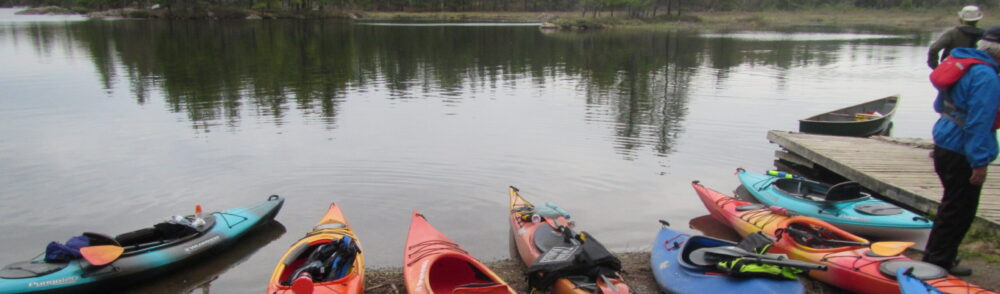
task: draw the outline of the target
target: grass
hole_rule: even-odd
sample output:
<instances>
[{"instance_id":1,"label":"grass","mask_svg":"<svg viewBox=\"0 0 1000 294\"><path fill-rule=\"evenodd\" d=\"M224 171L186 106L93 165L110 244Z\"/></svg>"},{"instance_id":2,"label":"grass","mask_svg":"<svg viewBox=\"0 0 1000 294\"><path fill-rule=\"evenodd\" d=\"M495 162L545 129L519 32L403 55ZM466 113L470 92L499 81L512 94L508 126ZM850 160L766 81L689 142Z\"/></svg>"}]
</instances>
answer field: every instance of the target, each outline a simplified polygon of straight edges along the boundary
<instances>
[{"instance_id":1,"label":"grass","mask_svg":"<svg viewBox=\"0 0 1000 294\"><path fill-rule=\"evenodd\" d=\"M988 228L980 224L974 224L965 237L959 251L959 256L964 259L973 258L977 258L982 259L990 263L1000 263L1000 237L1000 233L993 229Z\"/></svg>"}]
</instances>

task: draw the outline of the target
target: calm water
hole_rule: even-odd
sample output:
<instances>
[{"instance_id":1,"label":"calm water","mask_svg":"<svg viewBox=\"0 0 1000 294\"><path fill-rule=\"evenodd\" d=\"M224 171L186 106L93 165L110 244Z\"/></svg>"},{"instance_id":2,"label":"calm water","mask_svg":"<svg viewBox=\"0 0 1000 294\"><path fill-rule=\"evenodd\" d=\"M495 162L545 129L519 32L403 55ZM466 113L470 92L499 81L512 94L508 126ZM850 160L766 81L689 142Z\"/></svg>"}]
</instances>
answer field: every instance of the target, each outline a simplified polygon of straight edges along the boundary
<instances>
[{"instance_id":1,"label":"calm water","mask_svg":"<svg viewBox=\"0 0 1000 294\"><path fill-rule=\"evenodd\" d=\"M0 263L36 256L48 241L62 241L85 230L114 234L147 226L202 205L207 210L223 209L265 199L271 193L289 198L277 221L224 256L188 273L159 281L177 292L209 282L214 293L262 292L275 262L290 244L305 233L333 200L340 204L362 240L370 267L398 266L411 210L421 210L439 229L484 260L507 257L506 186L515 185L533 202L554 202L571 212L578 225L617 251L648 250L662 218L684 227L688 220L707 214L688 184L695 179L725 192L736 187L735 166L759 171L772 167L774 146L764 138L768 129L796 130L798 119L828 110L897 93L903 95L893 135L927 138L936 116L930 108L933 92L923 57L933 34L863 30L835 31L812 29L795 32L656 32L544 33L532 26L397 26L291 21L164 22L148 21L86 21L71 17L15 17L10 10L0 10L0 157Z\"/></svg>"}]
</instances>

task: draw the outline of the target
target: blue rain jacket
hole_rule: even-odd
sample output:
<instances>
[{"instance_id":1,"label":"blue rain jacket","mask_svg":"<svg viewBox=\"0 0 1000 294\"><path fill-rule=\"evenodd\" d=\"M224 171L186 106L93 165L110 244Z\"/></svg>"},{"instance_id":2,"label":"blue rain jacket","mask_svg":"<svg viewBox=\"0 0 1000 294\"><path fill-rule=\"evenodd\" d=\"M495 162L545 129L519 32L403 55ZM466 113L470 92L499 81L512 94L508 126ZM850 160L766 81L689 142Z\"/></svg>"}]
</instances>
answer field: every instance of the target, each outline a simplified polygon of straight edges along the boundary
<instances>
[{"instance_id":1,"label":"blue rain jacket","mask_svg":"<svg viewBox=\"0 0 1000 294\"><path fill-rule=\"evenodd\" d=\"M1000 79L996 73L997 64L986 52L971 48L954 48L950 55L956 58L975 58L988 62L993 68L981 65L972 67L964 75L949 91L956 107L966 111L965 115L953 112L952 116L964 116L965 124L961 126L943 116L935 123L932 133L935 144L942 148L961 153L966 156L971 168L985 166L994 160L998 154L998 144L995 132L992 128L1000 101ZM941 113L943 108L943 97L939 94L934 103L935 112Z\"/></svg>"}]
</instances>

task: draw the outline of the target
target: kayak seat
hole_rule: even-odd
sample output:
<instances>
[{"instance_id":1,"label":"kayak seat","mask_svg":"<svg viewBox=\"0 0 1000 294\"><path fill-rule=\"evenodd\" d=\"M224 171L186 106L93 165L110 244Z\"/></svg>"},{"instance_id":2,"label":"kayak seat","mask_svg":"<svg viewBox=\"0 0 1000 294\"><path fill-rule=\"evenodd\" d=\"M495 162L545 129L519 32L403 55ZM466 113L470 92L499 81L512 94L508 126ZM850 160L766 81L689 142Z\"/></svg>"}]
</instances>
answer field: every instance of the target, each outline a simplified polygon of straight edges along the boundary
<instances>
[{"instance_id":1,"label":"kayak seat","mask_svg":"<svg viewBox=\"0 0 1000 294\"><path fill-rule=\"evenodd\" d=\"M121 246L119 242L113 238L103 234L91 232L84 232L82 235L88 238L90 246L107 245Z\"/></svg>"},{"instance_id":2,"label":"kayak seat","mask_svg":"<svg viewBox=\"0 0 1000 294\"><path fill-rule=\"evenodd\" d=\"M721 240L703 236L692 236L683 245L680 252L681 262L689 265L714 269L718 260L713 261L706 257L706 249L708 249L723 246L733 246L734 244Z\"/></svg>"},{"instance_id":3,"label":"kayak seat","mask_svg":"<svg viewBox=\"0 0 1000 294\"><path fill-rule=\"evenodd\" d=\"M138 245L157 242L156 243L163 241L162 235L154 228L150 227L120 234L114 238L122 247L126 247L126 249L138 249ZM128 248L133 247L135 248Z\"/></svg>"},{"instance_id":4,"label":"kayak seat","mask_svg":"<svg viewBox=\"0 0 1000 294\"><path fill-rule=\"evenodd\" d=\"M575 244L567 242L562 234L552 229L550 226L544 225L535 231L533 238L533 243L539 251L543 253L548 251L554 247L571 247Z\"/></svg>"},{"instance_id":5,"label":"kayak seat","mask_svg":"<svg viewBox=\"0 0 1000 294\"><path fill-rule=\"evenodd\" d=\"M125 247L127 251L132 251L166 243L175 240L195 235L199 232L193 228L184 225L164 222L165 223L159 223L151 227L121 234L113 239L118 242L120 247Z\"/></svg>"},{"instance_id":6,"label":"kayak seat","mask_svg":"<svg viewBox=\"0 0 1000 294\"><path fill-rule=\"evenodd\" d=\"M852 181L841 182L830 187L826 195L826 201L830 202L834 202L850 200L861 198L868 195L863 194L861 185L858 182Z\"/></svg>"},{"instance_id":7,"label":"kayak seat","mask_svg":"<svg viewBox=\"0 0 1000 294\"><path fill-rule=\"evenodd\" d=\"M792 196L813 201L825 201L827 188L825 184L813 181L801 179L794 179L782 178L774 181L772 185L777 189Z\"/></svg>"}]
</instances>

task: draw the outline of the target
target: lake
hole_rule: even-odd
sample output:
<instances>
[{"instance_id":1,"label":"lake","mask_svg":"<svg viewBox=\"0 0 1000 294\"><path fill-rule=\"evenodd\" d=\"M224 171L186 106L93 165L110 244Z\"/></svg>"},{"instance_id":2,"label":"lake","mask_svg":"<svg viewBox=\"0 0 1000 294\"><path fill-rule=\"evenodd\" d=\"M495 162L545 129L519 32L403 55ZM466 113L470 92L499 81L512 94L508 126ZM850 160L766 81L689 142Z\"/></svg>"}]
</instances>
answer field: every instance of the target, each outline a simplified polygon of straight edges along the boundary
<instances>
[{"instance_id":1,"label":"lake","mask_svg":"<svg viewBox=\"0 0 1000 294\"><path fill-rule=\"evenodd\" d=\"M928 138L937 114L930 108L936 90L927 82L926 47L937 34L873 29L800 28L783 31L657 31L545 32L528 25L417 25L355 24L332 21L163 21L127 20L90 21L77 17L14 16L12 9L0 9L0 200L1 263L36 257L49 241L63 241L86 230L112 235L149 226L177 214L191 214L196 204L212 212L262 200L275 193L288 198L277 221L206 264L162 280L155 287L178 293L207 282L215 293L262 292L279 256L317 221L332 201L339 204L359 236L370 268L400 266L411 210L419 210L442 232L485 261L508 257L507 186L514 185L533 203L553 202L570 212L578 225L615 251L649 251L662 218L685 230L690 219L708 214L689 184L694 179L723 192L737 188L736 166L759 172L773 167L775 146L764 138L769 129L797 130L797 119L893 94L902 94L893 136Z\"/></svg>"}]
</instances>

